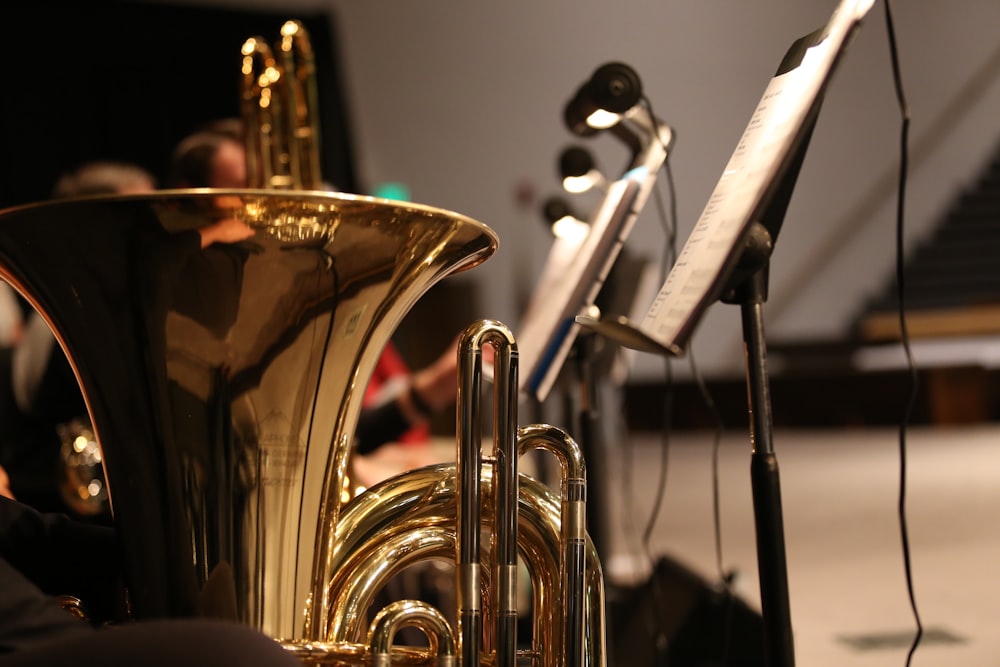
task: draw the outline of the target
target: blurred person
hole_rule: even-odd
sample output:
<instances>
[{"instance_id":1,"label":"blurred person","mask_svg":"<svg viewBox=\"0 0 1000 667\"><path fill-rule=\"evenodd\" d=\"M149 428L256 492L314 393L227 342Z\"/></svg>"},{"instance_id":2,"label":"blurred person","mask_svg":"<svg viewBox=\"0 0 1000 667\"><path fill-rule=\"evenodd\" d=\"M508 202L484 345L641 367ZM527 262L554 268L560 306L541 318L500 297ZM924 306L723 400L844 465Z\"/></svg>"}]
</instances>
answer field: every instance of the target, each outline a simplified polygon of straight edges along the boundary
<instances>
[{"instance_id":1,"label":"blurred person","mask_svg":"<svg viewBox=\"0 0 1000 667\"><path fill-rule=\"evenodd\" d=\"M109 161L98 161L84 164L73 171L63 174L58 180L53 189L53 198L57 199L90 195L123 194L137 194L148 193L156 188L156 180L148 171L141 167L130 163Z\"/></svg>"},{"instance_id":2,"label":"blurred person","mask_svg":"<svg viewBox=\"0 0 1000 667\"><path fill-rule=\"evenodd\" d=\"M454 403L457 393L457 339L435 361L426 367L412 372L391 341L382 352L366 391L356 435L356 453L368 455L389 442L418 443L428 441L431 420ZM174 151L171 160L171 186L181 188L245 188L247 184L246 154L240 121L233 119L225 119L206 126L181 140Z\"/></svg>"},{"instance_id":3,"label":"blurred person","mask_svg":"<svg viewBox=\"0 0 1000 667\"><path fill-rule=\"evenodd\" d=\"M212 187L217 188L247 188L247 174L246 155L240 122L235 119L225 119L208 125L182 139L175 148L171 157L170 183L171 187L190 188Z\"/></svg>"}]
</instances>

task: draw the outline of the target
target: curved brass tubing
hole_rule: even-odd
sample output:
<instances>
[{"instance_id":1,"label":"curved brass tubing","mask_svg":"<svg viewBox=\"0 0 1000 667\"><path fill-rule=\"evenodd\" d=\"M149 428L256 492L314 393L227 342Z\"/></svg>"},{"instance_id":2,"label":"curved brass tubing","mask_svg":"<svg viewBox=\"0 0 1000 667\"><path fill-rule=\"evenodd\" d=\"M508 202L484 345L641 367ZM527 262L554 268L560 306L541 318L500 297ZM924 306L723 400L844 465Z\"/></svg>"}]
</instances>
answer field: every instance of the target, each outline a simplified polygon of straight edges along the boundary
<instances>
[{"instance_id":1,"label":"curved brass tubing","mask_svg":"<svg viewBox=\"0 0 1000 667\"><path fill-rule=\"evenodd\" d=\"M366 614L376 594L394 575L422 560L435 558L454 563L456 498L455 465L445 463L403 473L370 488L344 507L336 538L335 575L328 583L333 594L325 640L329 645L362 643L367 625ZM562 536L567 503L538 481L522 474L519 481L518 512L519 552L532 583L533 645L529 655L542 667L559 667L570 664L604 666L604 589L601 563L589 538L582 543L585 569L579 594L563 589L567 548ZM494 478L490 466L485 466L482 478L483 515L490 516L494 510L492 495ZM586 628L567 628L567 596L578 597ZM570 663L564 654L578 652L573 646L579 637L586 661ZM491 576L480 582L483 598L492 598ZM532 446L536 446L538 433L529 429ZM489 563L488 547L483 547L482 562ZM492 527L492 520L483 519L484 530ZM487 614L485 627L492 626Z\"/></svg>"}]
</instances>

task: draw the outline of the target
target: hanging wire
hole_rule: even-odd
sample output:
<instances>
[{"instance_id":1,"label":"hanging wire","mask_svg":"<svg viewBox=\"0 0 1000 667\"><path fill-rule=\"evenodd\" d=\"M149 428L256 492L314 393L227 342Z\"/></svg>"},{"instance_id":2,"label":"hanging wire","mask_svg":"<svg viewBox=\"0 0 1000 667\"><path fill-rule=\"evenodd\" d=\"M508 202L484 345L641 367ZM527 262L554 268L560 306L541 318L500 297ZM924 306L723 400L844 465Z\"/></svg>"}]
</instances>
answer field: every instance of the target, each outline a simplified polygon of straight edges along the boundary
<instances>
[{"instance_id":1,"label":"hanging wire","mask_svg":"<svg viewBox=\"0 0 1000 667\"><path fill-rule=\"evenodd\" d=\"M665 494L669 467L669 449L672 426L675 391L671 357L664 357L665 388L661 429L662 446L660 471L652 511L648 518L642 537L642 545L648 557L652 560L651 547L651 538L662 507ZM676 194L673 184L667 147L663 146L666 155L663 165L663 172L667 174L670 208L665 205L659 189L655 187L652 194L658 214L657 218L664 232L665 242L661 262L660 283L664 281L677 256ZM644 96L641 101L647 112L652 126L657 128L658 122L653 112L651 101ZM660 140L658 132L655 137Z\"/></svg>"},{"instance_id":2,"label":"hanging wire","mask_svg":"<svg viewBox=\"0 0 1000 667\"><path fill-rule=\"evenodd\" d=\"M719 451L725 427L721 414L697 364L693 349L689 347L688 354L689 366L699 394L708 410L715 427L711 457L714 542L717 572L727 603L720 645L722 664L727 664L732 625L733 597L731 593L731 578L724 572L722 551L719 467ZM660 189L656 188L653 193L660 223L665 235L660 282L664 282L678 255L677 203L676 188L668 153L662 168L669 198L669 209L664 204ZM665 357L666 394L664 400L664 421L661 474L660 484L658 484L653 514L649 518L643 540L648 554L652 532L655 525L665 492L668 463L669 432L672 425L673 393L673 375L670 357ZM654 127L658 124L650 101L644 96L642 102ZM665 594L661 590L658 598Z\"/></svg>"},{"instance_id":3,"label":"hanging wire","mask_svg":"<svg viewBox=\"0 0 1000 667\"><path fill-rule=\"evenodd\" d=\"M885 0L884 7L895 91L901 118L900 145L900 161L896 209L895 243L898 310L901 343L905 354L910 381L910 390L900 423L898 436L900 467L898 506L898 513L907 592L916 627L914 637L907 654L906 665L911 665L913 656L923 636L923 628L915 597L906 507L907 473L907 446L906 433L916 402L919 386L918 371L912 352L906 317L905 298L904 243L904 211L908 166L908 140L910 117L908 106L903 89L895 31L890 0Z\"/></svg>"},{"instance_id":4,"label":"hanging wire","mask_svg":"<svg viewBox=\"0 0 1000 667\"><path fill-rule=\"evenodd\" d=\"M654 562L651 546L652 535L663 504L668 480L670 439L673 426L673 412L675 393L672 360L666 355L663 359L665 388L663 400L659 476L651 512L642 535L643 550L650 562ZM677 256L676 196L670 179L670 209L665 206L659 188L655 186L652 193L657 211L657 218L664 233L665 240L660 265L660 283L664 281ZM655 569L650 582L653 588L653 600L657 627L649 627L653 632L655 648L661 656L656 662L663 664L668 659L669 640L664 631L668 610L664 605L669 596L669 591L665 590L665 582ZM652 126L659 127L650 102L644 95L641 102L645 108ZM663 145L665 156L663 166L664 173L670 174L669 148ZM661 140L658 131L655 139Z\"/></svg>"},{"instance_id":5,"label":"hanging wire","mask_svg":"<svg viewBox=\"0 0 1000 667\"><path fill-rule=\"evenodd\" d=\"M713 535L716 569L718 580L727 603L721 646L722 651L721 664L727 664L731 633L733 604L734 598L732 594L732 576L726 573L724 566L721 520L721 488L719 472L719 457L721 444L725 431L725 424L720 410L712 395L697 363L693 347L688 347L689 367L700 397L708 411L714 428L711 452L711 476ZM676 187L670 163L666 161L664 167L664 175L669 194L670 208L669 218L672 222L673 236L671 240L671 255L675 260L677 255L677 206Z\"/></svg>"},{"instance_id":6,"label":"hanging wire","mask_svg":"<svg viewBox=\"0 0 1000 667\"><path fill-rule=\"evenodd\" d=\"M725 427L721 414L697 364L693 349L688 349L689 366L699 394L709 412L714 428L711 463L712 473L713 522L714 544L718 576L721 583L729 589L729 578L724 571L722 551L720 486L719 477L719 451ZM664 205L658 188L654 193L660 220L666 236L666 241L661 282L665 281L668 270L677 258L677 222L678 218L676 188L669 157L664 162L663 170L670 204L669 213ZM656 122L651 103L645 96L642 100L652 123ZM671 376L668 357L667 366L667 378L669 383Z\"/></svg>"}]
</instances>

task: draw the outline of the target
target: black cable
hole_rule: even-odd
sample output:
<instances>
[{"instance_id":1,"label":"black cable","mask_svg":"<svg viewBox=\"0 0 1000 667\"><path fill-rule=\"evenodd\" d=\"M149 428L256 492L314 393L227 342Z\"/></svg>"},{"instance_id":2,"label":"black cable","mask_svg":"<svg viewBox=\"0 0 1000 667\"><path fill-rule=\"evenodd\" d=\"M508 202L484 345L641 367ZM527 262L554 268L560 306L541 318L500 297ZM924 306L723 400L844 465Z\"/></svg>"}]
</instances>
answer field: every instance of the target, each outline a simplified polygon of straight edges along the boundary
<instances>
[{"instance_id":1,"label":"black cable","mask_svg":"<svg viewBox=\"0 0 1000 667\"><path fill-rule=\"evenodd\" d=\"M719 468L719 454L721 443L725 430L725 425L720 411L709 391L706 383L695 361L693 354L690 354L690 368L702 400L709 411L714 428L711 462L712 476L713 519L716 565L718 577L727 590L730 586L729 578L725 573L723 565L721 528L721 510Z\"/></svg>"},{"instance_id":2,"label":"black cable","mask_svg":"<svg viewBox=\"0 0 1000 667\"><path fill-rule=\"evenodd\" d=\"M713 443L711 453L711 468L714 540L717 575L722 588L721 592L726 603L721 649L723 653L718 664L724 665L729 664L728 650L730 645L735 597L732 591L733 577L726 574L723 564L722 533L721 528L721 508L719 468L719 454L725 429L725 424L721 414L695 361L693 350L689 350L690 369L703 402L709 411L714 427Z\"/></svg>"},{"instance_id":3,"label":"black cable","mask_svg":"<svg viewBox=\"0 0 1000 667\"><path fill-rule=\"evenodd\" d=\"M721 514L719 471L719 451L724 431L724 423L720 412L698 367L693 349L688 348L688 357L691 372L700 396L708 409L715 427L712 450L712 483L714 540L717 571L726 605L725 616L723 621L720 664L728 664L728 655L730 643L734 605L734 598L731 592L731 579L725 574L722 563ZM654 199L666 239L661 275L661 283L665 281L669 270L677 259L677 222L678 218L676 188L670 163L668 146L663 145L664 149L668 154L663 163L663 171L669 195L669 214L663 203L659 189L654 189ZM665 490L667 462L668 434L671 426L673 394L672 370L669 357L665 357L665 373L667 385L664 420L663 465L661 469L661 484L658 488L657 500L653 507L658 510ZM651 125L655 128L658 124L650 101L645 96L642 100L648 114ZM649 522L644 538L648 550L648 542L657 514L653 514Z\"/></svg>"},{"instance_id":4,"label":"black cable","mask_svg":"<svg viewBox=\"0 0 1000 667\"><path fill-rule=\"evenodd\" d=\"M665 496L669 464L669 435L672 429L673 407L675 396L672 365L670 357L664 357L664 371L665 381L664 408L661 433L662 438L660 476L657 484L652 513L649 517L643 535L643 546L651 560L650 539ZM676 196L668 154L663 161L663 170L667 178L670 204L669 212L664 203L659 189L654 188L653 195L658 214L658 219L665 235L665 244L662 257L660 282L665 281L667 273L677 259L677 229ZM655 127L657 123L650 101L644 97L642 101L649 115L651 124ZM668 148L664 146L665 153Z\"/></svg>"},{"instance_id":5,"label":"black cable","mask_svg":"<svg viewBox=\"0 0 1000 667\"><path fill-rule=\"evenodd\" d=\"M725 429L725 424L720 411L697 364L693 348L688 349L689 367L699 394L710 415L714 428L711 458L713 533L717 574L727 604L721 644L722 651L721 664L728 664L728 651L730 643L734 602L731 577L724 572L723 560L719 466L719 454ZM671 218L674 222L673 255L676 259L676 221L678 217L676 209L676 188L669 162L665 162L664 172L670 194L671 207Z\"/></svg>"},{"instance_id":6,"label":"black cable","mask_svg":"<svg viewBox=\"0 0 1000 667\"><path fill-rule=\"evenodd\" d=\"M669 434L672 428L674 396L672 369L669 358L665 359L665 377L666 385L663 406L661 461L652 510L643 532L642 539L643 550L652 562L651 537L660 513L665 495L669 466Z\"/></svg>"},{"instance_id":7,"label":"black cable","mask_svg":"<svg viewBox=\"0 0 1000 667\"><path fill-rule=\"evenodd\" d=\"M655 486L656 490L651 512L644 526L639 547L652 567L651 576L647 584L651 587L651 603L654 607L654 613L643 617L643 621L650 636L654 638L654 648L659 654L657 664L666 664L669 639L664 632L665 628L662 622L666 617L667 610L663 607L666 591L662 590L663 583L657 569L650 542L665 496L669 466L669 435L672 429L672 420L674 397L672 370L670 358L665 357L665 393L663 403L661 462L659 468L659 479ZM661 264L661 273L663 278L676 257L676 225L671 222L676 220L676 212L672 217L667 215L659 191L654 189L653 193L659 213L659 220L667 239ZM623 491L628 500L627 505L635 505L633 491L637 488L632 482L633 451L631 447L625 447L623 453L622 470ZM637 512L626 512L624 518L627 533L633 533L635 527L632 521ZM651 118L656 125L648 100L644 100ZM675 201L671 184L671 202Z\"/></svg>"},{"instance_id":8,"label":"black cable","mask_svg":"<svg viewBox=\"0 0 1000 667\"><path fill-rule=\"evenodd\" d=\"M713 514L713 533L717 574L726 604L722 633L720 664L728 664L728 652L730 644L734 606L731 577L726 574L723 566L719 466L719 453L725 429L725 425L720 411L697 364L693 348L688 348L689 367L700 397L708 410L714 427L711 461L711 467ZM664 267L672 265L677 256L677 222L678 218L676 188L669 159L665 159L663 169L669 195L670 207L669 216L665 214L659 191L655 191L657 204L663 226L667 234L667 245L664 255L669 258L669 262L664 262ZM648 99L643 98L652 124L655 126L657 122ZM666 281L665 269L660 282Z\"/></svg>"},{"instance_id":9,"label":"black cable","mask_svg":"<svg viewBox=\"0 0 1000 667\"><path fill-rule=\"evenodd\" d=\"M728 590L729 583L722 564L721 513L718 454L725 426L720 412L697 365L693 349L688 349L689 364L698 392L710 414L715 427L712 450L712 475L713 519L716 563L719 579ZM669 215L666 214L658 190L654 192L662 225L667 235L667 245L664 256L670 259L663 262L664 267L671 266L677 257L677 205L676 188L669 159L665 159L663 168L671 206ZM644 96L643 100L653 126L657 123L650 100ZM666 281L666 267L660 281Z\"/></svg>"},{"instance_id":10,"label":"black cable","mask_svg":"<svg viewBox=\"0 0 1000 667\"><path fill-rule=\"evenodd\" d=\"M907 457L906 433L916 402L919 387L917 367L912 352L906 318L905 303L904 239L904 210L908 163L908 136L910 119L908 107L903 89L891 5L891 0L884 0L885 16L895 90L901 117L900 150L900 164L898 182L896 228L896 267L898 310L901 341L906 358L910 379L910 390L899 428L899 446L900 468L898 511L907 593L916 625L915 635L907 654L906 665L909 666L923 635L923 629L915 597L906 510Z\"/></svg>"}]
</instances>

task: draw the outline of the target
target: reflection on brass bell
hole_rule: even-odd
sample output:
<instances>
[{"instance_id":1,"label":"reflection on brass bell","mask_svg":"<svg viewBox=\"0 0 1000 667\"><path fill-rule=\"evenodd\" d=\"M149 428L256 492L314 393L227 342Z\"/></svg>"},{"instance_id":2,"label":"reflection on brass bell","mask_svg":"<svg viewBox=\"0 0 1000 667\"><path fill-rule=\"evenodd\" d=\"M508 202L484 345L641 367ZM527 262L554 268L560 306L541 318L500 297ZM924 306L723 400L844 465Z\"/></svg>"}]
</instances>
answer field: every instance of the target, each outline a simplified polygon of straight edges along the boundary
<instances>
[{"instance_id":1,"label":"reflection on brass bell","mask_svg":"<svg viewBox=\"0 0 1000 667\"><path fill-rule=\"evenodd\" d=\"M89 420L85 418L77 418L56 427L61 443L60 459L61 475L59 488L62 499L72 511L85 516L96 516L108 511L108 496L103 467L102 453Z\"/></svg>"}]
</instances>

